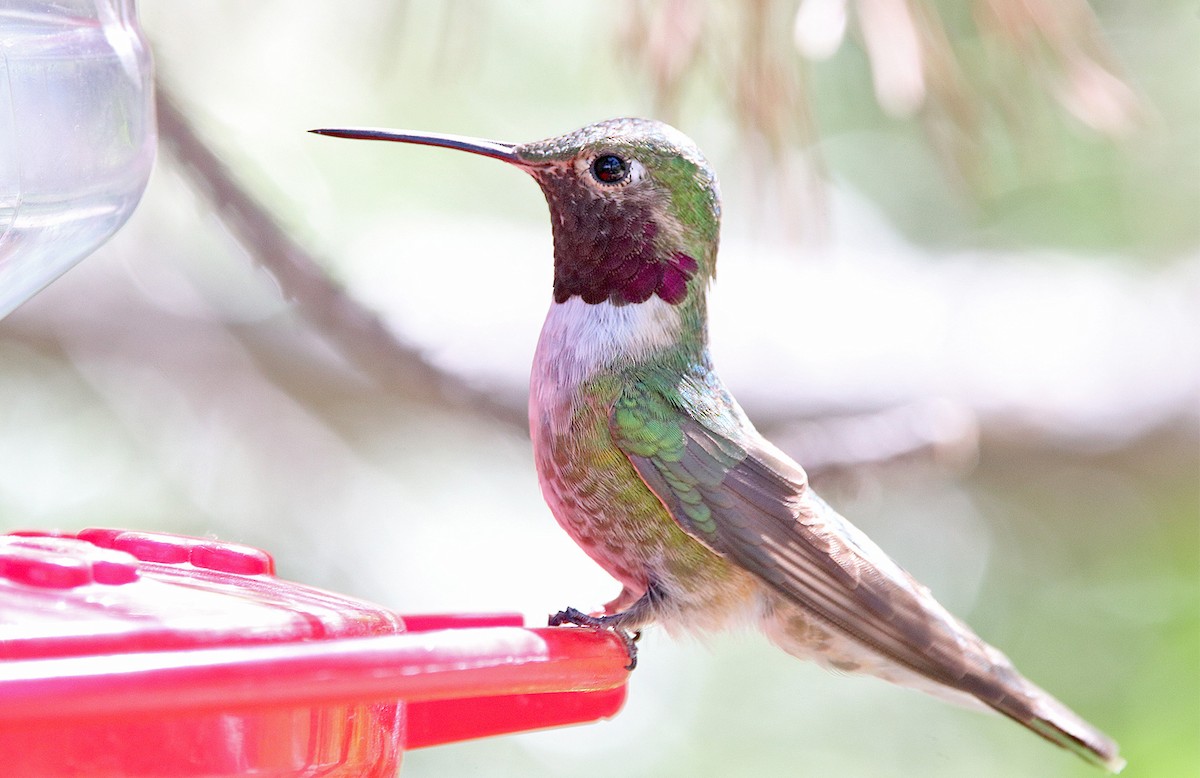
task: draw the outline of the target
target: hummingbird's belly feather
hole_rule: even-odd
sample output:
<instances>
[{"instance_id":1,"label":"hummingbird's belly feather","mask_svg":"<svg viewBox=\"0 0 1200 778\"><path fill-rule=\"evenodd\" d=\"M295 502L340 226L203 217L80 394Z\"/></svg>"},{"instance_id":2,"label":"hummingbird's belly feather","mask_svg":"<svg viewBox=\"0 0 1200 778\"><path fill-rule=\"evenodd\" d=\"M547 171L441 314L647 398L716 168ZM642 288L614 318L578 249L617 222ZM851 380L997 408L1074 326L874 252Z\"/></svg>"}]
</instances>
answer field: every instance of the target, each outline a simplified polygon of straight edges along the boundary
<instances>
[{"instance_id":1,"label":"hummingbird's belly feather","mask_svg":"<svg viewBox=\"0 0 1200 778\"><path fill-rule=\"evenodd\" d=\"M723 626L734 616L745 616L759 588L752 576L727 562L683 530L613 442L608 429L608 413L616 392L592 383L573 397L562 397L560 402L531 410L531 426L536 467L544 496L556 520L586 553L625 586L623 601L638 598L653 585L661 595L654 618L668 625L685 621L690 628L711 629ZM569 435L556 435L551 430L571 430ZM565 423L560 414L572 417Z\"/></svg>"},{"instance_id":2,"label":"hummingbird's belly feather","mask_svg":"<svg viewBox=\"0 0 1200 778\"><path fill-rule=\"evenodd\" d=\"M634 305L587 304L574 298L552 307L542 331L533 365L529 406L530 431L541 490L556 520L586 553L625 586L627 596L639 597L653 584L662 595L660 612L653 615L670 626L674 615L686 612L689 626L705 629L721 626L733 616L744 616L759 587L753 576L732 565L682 529L613 441L608 418L622 388L621 367L671 345L679 322L673 307L660 301Z\"/></svg>"}]
</instances>

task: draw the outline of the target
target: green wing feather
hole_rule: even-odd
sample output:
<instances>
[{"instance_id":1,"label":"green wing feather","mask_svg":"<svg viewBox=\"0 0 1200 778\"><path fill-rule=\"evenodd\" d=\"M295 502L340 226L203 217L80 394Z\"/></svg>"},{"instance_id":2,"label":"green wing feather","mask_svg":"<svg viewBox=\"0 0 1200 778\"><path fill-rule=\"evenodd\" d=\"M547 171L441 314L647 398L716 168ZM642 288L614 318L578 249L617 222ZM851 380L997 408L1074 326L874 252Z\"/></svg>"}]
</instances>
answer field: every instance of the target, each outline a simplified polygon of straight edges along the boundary
<instances>
[{"instance_id":1,"label":"green wing feather","mask_svg":"<svg viewBox=\"0 0 1200 778\"><path fill-rule=\"evenodd\" d=\"M928 653L938 641L932 633L926 600L918 585L810 491L803 471L758 435L714 377L688 376L679 395L655 389L650 381L632 384L621 394L610 415L613 438L681 527L715 551L748 570L831 625L907 666L946 684L955 681ZM940 638L953 644L949 653L962 653L953 630L948 628Z\"/></svg>"}]
</instances>

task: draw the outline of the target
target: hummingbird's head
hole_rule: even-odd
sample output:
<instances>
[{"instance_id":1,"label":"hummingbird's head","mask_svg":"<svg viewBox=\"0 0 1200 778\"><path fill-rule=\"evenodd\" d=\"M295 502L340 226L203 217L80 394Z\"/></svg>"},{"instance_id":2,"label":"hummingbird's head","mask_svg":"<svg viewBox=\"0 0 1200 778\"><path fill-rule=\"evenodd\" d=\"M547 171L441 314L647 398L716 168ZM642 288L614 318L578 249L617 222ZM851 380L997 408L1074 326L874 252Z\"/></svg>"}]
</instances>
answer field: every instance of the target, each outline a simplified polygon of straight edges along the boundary
<instances>
[{"instance_id":1,"label":"hummingbird's head","mask_svg":"<svg viewBox=\"0 0 1200 778\"><path fill-rule=\"evenodd\" d=\"M554 300L561 303L577 295L586 303L637 304L656 296L674 306L703 293L714 272L720 213L720 203L716 179L696 145L681 132L661 122L639 119L614 119L590 125L565 135L513 148L520 164L539 182L550 207L555 250Z\"/></svg>"},{"instance_id":2,"label":"hummingbird's head","mask_svg":"<svg viewBox=\"0 0 1200 778\"><path fill-rule=\"evenodd\" d=\"M500 159L522 168L538 181L550 206L555 249L554 299L561 304L577 296L587 304L609 303L617 306L642 303L656 297L673 306L702 298L715 270L721 204L716 179L697 146L672 126L650 120L627 118L598 122L562 136L525 144L510 144L449 135L372 129L313 130L318 134L423 144L454 148Z\"/></svg>"}]
</instances>

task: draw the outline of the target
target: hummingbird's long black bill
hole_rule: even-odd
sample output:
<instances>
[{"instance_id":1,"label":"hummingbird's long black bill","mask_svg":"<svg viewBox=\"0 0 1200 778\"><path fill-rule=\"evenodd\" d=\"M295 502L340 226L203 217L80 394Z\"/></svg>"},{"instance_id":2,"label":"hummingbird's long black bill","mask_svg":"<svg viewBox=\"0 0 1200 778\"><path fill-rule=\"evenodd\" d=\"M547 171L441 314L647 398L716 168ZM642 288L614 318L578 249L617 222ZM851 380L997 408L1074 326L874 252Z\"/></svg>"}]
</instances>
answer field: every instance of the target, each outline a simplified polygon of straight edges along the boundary
<instances>
[{"instance_id":1,"label":"hummingbird's long black bill","mask_svg":"<svg viewBox=\"0 0 1200 778\"><path fill-rule=\"evenodd\" d=\"M523 163L515 152L515 144L454 135L369 128L346 128L344 129L314 129L309 131L316 134L343 138L388 141L442 147L465 151L498 159L515 164Z\"/></svg>"}]
</instances>

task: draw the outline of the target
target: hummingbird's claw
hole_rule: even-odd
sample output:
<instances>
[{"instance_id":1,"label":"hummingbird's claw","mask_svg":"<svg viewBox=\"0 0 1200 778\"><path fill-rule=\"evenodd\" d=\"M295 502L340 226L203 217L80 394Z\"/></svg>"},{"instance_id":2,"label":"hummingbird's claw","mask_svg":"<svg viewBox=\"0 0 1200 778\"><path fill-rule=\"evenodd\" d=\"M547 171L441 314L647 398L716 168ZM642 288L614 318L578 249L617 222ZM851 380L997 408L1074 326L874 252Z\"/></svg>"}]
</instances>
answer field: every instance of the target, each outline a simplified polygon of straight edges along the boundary
<instances>
[{"instance_id":1,"label":"hummingbird's claw","mask_svg":"<svg viewBox=\"0 0 1200 778\"><path fill-rule=\"evenodd\" d=\"M569 606L564 610L550 616L547 624L552 627L568 624L611 630L623 643L629 657L629 664L625 666L626 670L631 671L635 669L637 665L638 649L636 643L641 637L641 630L630 631L620 627L620 614L605 616L592 616Z\"/></svg>"},{"instance_id":2,"label":"hummingbird's claw","mask_svg":"<svg viewBox=\"0 0 1200 778\"><path fill-rule=\"evenodd\" d=\"M638 650L636 642L640 637L640 631L633 633L617 628L613 628L614 633L621 639L625 646L629 659L629 663L624 667L628 671L632 671L637 667L638 655Z\"/></svg>"}]
</instances>

